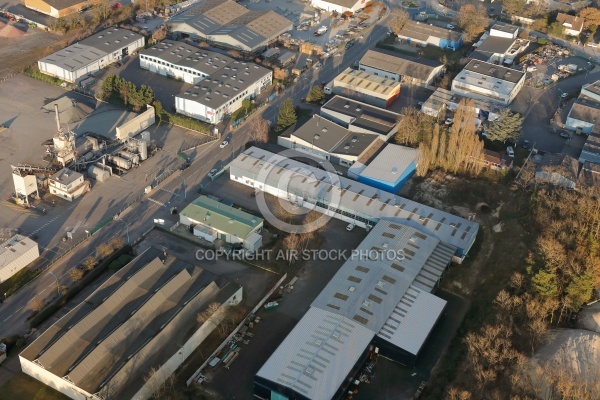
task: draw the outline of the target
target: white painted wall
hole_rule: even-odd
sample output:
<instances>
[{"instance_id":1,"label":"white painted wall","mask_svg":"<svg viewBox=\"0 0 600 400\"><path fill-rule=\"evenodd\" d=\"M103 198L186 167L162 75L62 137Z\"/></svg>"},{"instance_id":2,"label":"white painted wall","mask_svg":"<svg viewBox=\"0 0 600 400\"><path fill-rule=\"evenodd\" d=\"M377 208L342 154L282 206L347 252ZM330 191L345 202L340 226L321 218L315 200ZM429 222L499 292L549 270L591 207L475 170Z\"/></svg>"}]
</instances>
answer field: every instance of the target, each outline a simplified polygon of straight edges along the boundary
<instances>
[{"instance_id":1,"label":"white painted wall","mask_svg":"<svg viewBox=\"0 0 600 400\"><path fill-rule=\"evenodd\" d=\"M28 250L19 257L7 265L0 265L0 283L5 281L21 270L26 267L34 261L39 257L39 250L37 244Z\"/></svg>"},{"instance_id":2,"label":"white painted wall","mask_svg":"<svg viewBox=\"0 0 600 400\"><path fill-rule=\"evenodd\" d=\"M582 133L590 134L592 131L595 125L591 123L568 117L566 121L565 127L570 130L576 131L577 129L581 129Z\"/></svg>"},{"instance_id":3,"label":"white painted wall","mask_svg":"<svg viewBox=\"0 0 600 400\"><path fill-rule=\"evenodd\" d=\"M49 386L74 400L88 400L92 398L92 394L86 392L65 380L55 375L36 364L20 356L19 357L22 371L26 374Z\"/></svg>"},{"instance_id":4,"label":"white painted wall","mask_svg":"<svg viewBox=\"0 0 600 400\"><path fill-rule=\"evenodd\" d=\"M205 79L209 75L190 67L185 67L172 64L158 58L140 53L139 59L141 68L148 70L151 72L181 80L187 83L195 84Z\"/></svg>"},{"instance_id":5,"label":"white painted wall","mask_svg":"<svg viewBox=\"0 0 600 400\"><path fill-rule=\"evenodd\" d=\"M319 8L328 11L337 11L338 13L342 13L348 11L354 12L359 9L364 7L367 1L363 2L361 0L357 0L353 6L349 8L340 6L336 4L330 3L325 0L312 0L312 7Z\"/></svg>"}]
</instances>

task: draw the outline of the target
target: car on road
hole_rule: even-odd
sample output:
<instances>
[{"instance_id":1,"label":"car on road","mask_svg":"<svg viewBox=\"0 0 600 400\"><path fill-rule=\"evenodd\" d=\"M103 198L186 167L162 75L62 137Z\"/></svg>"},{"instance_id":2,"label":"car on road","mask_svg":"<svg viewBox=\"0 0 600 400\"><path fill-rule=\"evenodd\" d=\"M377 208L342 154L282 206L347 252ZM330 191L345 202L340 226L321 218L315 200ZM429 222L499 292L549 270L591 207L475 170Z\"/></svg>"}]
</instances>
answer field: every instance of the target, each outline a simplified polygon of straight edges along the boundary
<instances>
[{"instance_id":1,"label":"car on road","mask_svg":"<svg viewBox=\"0 0 600 400\"><path fill-rule=\"evenodd\" d=\"M565 98L568 97L568 93L564 92L561 94L561 98Z\"/></svg>"},{"instance_id":2,"label":"car on road","mask_svg":"<svg viewBox=\"0 0 600 400\"><path fill-rule=\"evenodd\" d=\"M118 61L119 62L115 63L115 67L118 68L120 68L122 66L122 62Z\"/></svg>"},{"instance_id":3,"label":"car on road","mask_svg":"<svg viewBox=\"0 0 600 400\"><path fill-rule=\"evenodd\" d=\"M348 231L352 231L355 227L356 226L352 223L350 224L346 227L347 232Z\"/></svg>"},{"instance_id":4,"label":"car on road","mask_svg":"<svg viewBox=\"0 0 600 400\"><path fill-rule=\"evenodd\" d=\"M507 155L510 157L514 157L514 150L512 146L508 146L506 149Z\"/></svg>"},{"instance_id":5,"label":"car on road","mask_svg":"<svg viewBox=\"0 0 600 400\"><path fill-rule=\"evenodd\" d=\"M448 125L449 125L453 124L454 120L453 118L448 118L445 120L445 124Z\"/></svg>"},{"instance_id":6,"label":"car on road","mask_svg":"<svg viewBox=\"0 0 600 400\"><path fill-rule=\"evenodd\" d=\"M190 163L188 162L184 162L180 167L179 169L182 171L186 170L188 167L189 169Z\"/></svg>"},{"instance_id":7,"label":"car on road","mask_svg":"<svg viewBox=\"0 0 600 400\"><path fill-rule=\"evenodd\" d=\"M525 149L529 149L529 142L530 144L529 140L523 140L522 144L521 145L522 148Z\"/></svg>"},{"instance_id":8,"label":"car on road","mask_svg":"<svg viewBox=\"0 0 600 400\"><path fill-rule=\"evenodd\" d=\"M453 29L456 27L452 24L448 24L445 26L449 29Z\"/></svg>"},{"instance_id":9,"label":"car on road","mask_svg":"<svg viewBox=\"0 0 600 400\"><path fill-rule=\"evenodd\" d=\"M213 169L211 169L208 174L209 178L210 177L214 176L217 172L217 169L215 168Z\"/></svg>"},{"instance_id":10,"label":"car on road","mask_svg":"<svg viewBox=\"0 0 600 400\"><path fill-rule=\"evenodd\" d=\"M229 141L228 140L224 140L220 145L219 147L221 148L221 149L226 147L229 143Z\"/></svg>"},{"instance_id":11,"label":"car on road","mask_svg":"<svg viewBox=\"0 0 600 400\"><path fill-rule=\"evenodd\" d=\"M317 62L319 63L315 64L315 68L317 68L317 69L321 67L322 65L322 63L321 62Z\"/></svg>"},{"instance_id":12,"label":"car on road","mask_svg":"<svg viewBox=\"0 0 600 400\"><path fill-rule=\"evenodd\" d=\"M346 43L345 48L348 49L354 45L355 43L354 39Z\"/></svg>"},{"instance_id":13,"label":"car on road","mask_svg":"<svg viewBox=\"0 0 600 400\"><path fill-rule=\"evenodd\" d=\"M565 132L561 132L560 135L561 138L570 139L571 139L571 135L570 134Z\"/></svg>"}]
</instances>

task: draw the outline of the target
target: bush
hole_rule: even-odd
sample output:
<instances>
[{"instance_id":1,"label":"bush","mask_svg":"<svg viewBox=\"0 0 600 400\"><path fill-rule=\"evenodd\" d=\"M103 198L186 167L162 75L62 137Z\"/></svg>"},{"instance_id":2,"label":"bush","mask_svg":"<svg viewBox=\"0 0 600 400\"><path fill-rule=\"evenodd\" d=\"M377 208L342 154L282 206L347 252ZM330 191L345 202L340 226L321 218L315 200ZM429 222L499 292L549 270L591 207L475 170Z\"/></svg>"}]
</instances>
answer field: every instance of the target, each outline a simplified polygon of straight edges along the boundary
<instances>
[{"instance_id":1,"label":"bush","mask_svg":"<svg viewBox=\"0 0 600 400\"><path fill-rule=\"evenodd\" d=\"M23 71L24 74L31 77L53 85L60 86L63 82L61 79L47 75L41 72L37 66L30 66Z\"/></svg>"},{"instance_id":2,"label":"bush","mask_svg":"<svg viewBox=\"0 0 600 400\"><path fill-rule=\"evenodd\" d=\"M537 43L541 45L544 45L551 44L551 41L547 39L542 38L538 38Z\"/></svg>"},{"instance_id":3,"label":"bush","mask_svg":"<svg viewBox=\"0 0 600 400\"><path fill-rule=\"evenodd\" d=\"M189 117L178 114L171 114L167 112L164 112L160 119L162 121L192 130L194 130L207 135L212 135L212 129L209 124L200 121Z\"/></svg>"},{"instance_id":4,"label":"bush","mask_svg":"<svg viewBox=\"0 0 600 400\"><path fill-rule=\"evenodd\" d=\"M0 295L5 293L7 298L8 297L13 294L22 287L39 275L42 271L38 269L22 269L10 278L0 284Z\"/></svg>"},{"instance_id":5,"label":"bush","mask_svg":"<svg viewBox=\"0 0 600 400\"><path fill-rule=\"evenodd\" d=\"M109 264L108 269L113 271L117 271L119 270L127 264L134 258L131 254L122 254L122 255L113 261Z\"/></svg>"}]
</instances>

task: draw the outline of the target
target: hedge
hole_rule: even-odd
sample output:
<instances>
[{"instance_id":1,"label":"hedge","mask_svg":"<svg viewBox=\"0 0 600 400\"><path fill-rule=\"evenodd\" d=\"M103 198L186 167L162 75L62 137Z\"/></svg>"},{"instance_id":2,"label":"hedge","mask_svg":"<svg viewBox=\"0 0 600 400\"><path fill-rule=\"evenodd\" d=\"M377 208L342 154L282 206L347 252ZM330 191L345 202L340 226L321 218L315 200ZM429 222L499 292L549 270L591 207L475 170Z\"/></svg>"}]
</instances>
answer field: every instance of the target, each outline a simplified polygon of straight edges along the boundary
<instances>
[{"instance_id":1,"label":"hedge","mask_svg":"<svg viewBox=\"0 0 600 400\"><path fill-rule=\"evenodd\" d=\"M47 75L41 72L37 66L27 67L23 72L26 75L53 85L60 86L63 82L61 79Z\"/></svg>"}]
</instances>

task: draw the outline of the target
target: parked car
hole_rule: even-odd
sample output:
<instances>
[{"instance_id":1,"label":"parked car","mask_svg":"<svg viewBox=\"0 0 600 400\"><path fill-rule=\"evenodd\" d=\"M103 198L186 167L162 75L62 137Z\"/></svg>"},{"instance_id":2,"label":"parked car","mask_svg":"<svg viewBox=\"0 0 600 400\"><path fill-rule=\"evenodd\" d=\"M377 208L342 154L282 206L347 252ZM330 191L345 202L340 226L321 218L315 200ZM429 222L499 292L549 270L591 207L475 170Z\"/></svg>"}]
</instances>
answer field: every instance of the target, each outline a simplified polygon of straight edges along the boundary
<instances>
[{"instance_id":1,"label":"parked car","mask_svg":"<svg viewBox=\"0 0 600 400\"><path fill-rule=\"evenodd\" d=\"M525 149L529 149L529 142L530 144L529 140L523 140L521 147Z\"/></svg>"},{"instance_id":2,"label":"parked car","mask_svg":"<svg viewBox=\"0 0 600 400\"><path fill-rule=\"evenodd\" d=\"M452 24L447 24L447 28L449 29L453 29L456 27Z\"/></svg>"},{"instance_id":3,"label":"parked car","mask_svg":"<svg viewBox=\"0 0 600 400\"><path fill-rule=\"evenodd\" d=\"M564 92L561 94L561 98L565 98L568 97L568 93Z\"/></svg>"},{"instance_id":4,"label":"parked car","mask_svg":"<svg viewBox=\"0 0 600 400\"><path fill-rule=\"evenodd\" d=\"M448 118L445 120L445 124L448 125L449 125L453 124L454 120L453 118Z\"/></svg>"},{"instance_id":5,"label":"parked car","mask_svg":"<svg viewBox=\"0 0 600 400\"><path fill-rule=\"evenodd\" d=\"M189 169L190 163L188 162L184 162L180 167L179 169L182 171L186 170L188 167Z\"/></svg>"},{"instance_id":6,"label":"parked car","mask_svg":"<svg viewBox=\"0 0 600 400\"><path fill-rule=\"evenodd\" d=\"M230 141L226 140L222 142L219 147L221 148L221 149L226 147L229 143L229 142Z\"/></svg>"},{"instance_id":7,"label":"parked car","mask_svg":"<svg viewBox=\"0 0 600 400\"><path fill-rule=\"evenodd\" d=\"M217 172L217 169L215 168L213 169L211 169L208 174L209 178L210 177L214 176Z\"/></svg>"},{"instance_id":8,"label":"parked car","mask_svg":"<svg viewBox=\"0 0 600 400\"><path fill-rule=\"evenodd\" d=\"M507 155L510 157L514 157L514 150L512 146L508 146L506 149Z\"/></svg>"},{"instance_id":9,"label":"parked car","mask_svg":"<svg viewBox=\"0 0 600 400\"><path fill-rule=\"evenodd\" d=\"M356 226L352 223L350 224L346 227L347 232L348 231L352 231L355 227Z\"/></svg>"},{"instance_id":10,"label":"parked car","mask_svg":"<svg viewBox=\"0 0 600 400\"><path fill-rule=\"evenodd\" d=\"M565 132L561 132L560 135L561 138L570 139L571 139L571 135L570 134Z\"/></svg>"}]
</instances>

